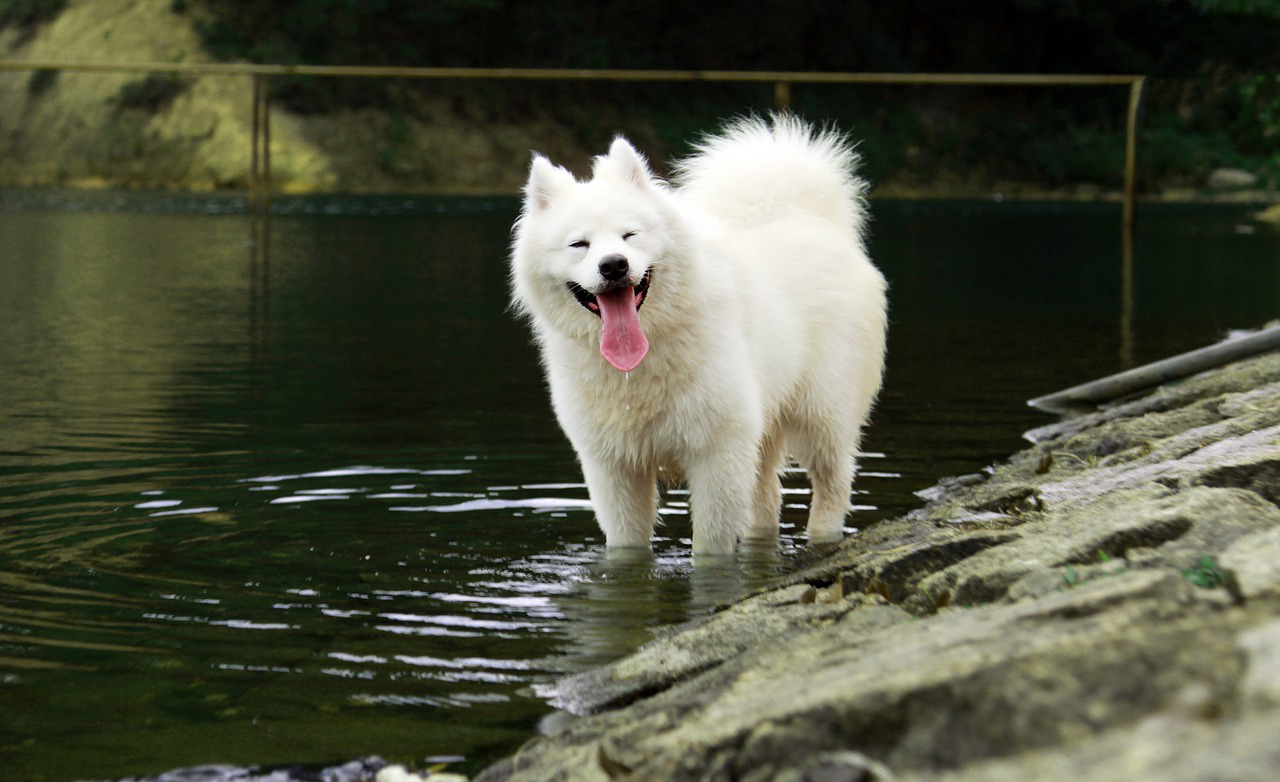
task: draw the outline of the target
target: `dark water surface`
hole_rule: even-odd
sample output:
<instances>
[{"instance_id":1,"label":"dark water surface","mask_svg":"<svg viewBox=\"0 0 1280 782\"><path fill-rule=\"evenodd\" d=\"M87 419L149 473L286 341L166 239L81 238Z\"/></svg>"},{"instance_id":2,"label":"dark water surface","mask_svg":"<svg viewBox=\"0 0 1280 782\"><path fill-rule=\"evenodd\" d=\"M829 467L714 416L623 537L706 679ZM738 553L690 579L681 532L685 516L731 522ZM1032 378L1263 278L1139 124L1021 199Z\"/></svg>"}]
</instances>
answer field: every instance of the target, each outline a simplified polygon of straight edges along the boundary
<instances>
[{"instance_id":1,"label":"dark water surface","mask_svg":"<svg viewBox=\"0 0 1280 782\"><path fill-rule=\"evenodd\" d=\"M553 423L527 332L506 313L505 252L515 201L376 198L283 200L269 223L253 223L236 200L106 194L0 193L0 779L115 778L204 763L324 764L376 753L401 762L461 754L467 772L519 747L548 709L531 685L611 658L784 570L802 541L804 482L791 481L782 544L693 568L683 495L669 493L653 559L614 562L604 556L572 453ZM854 524L863 527L917 506L913 493L944 475L974 471L1018 448L1020 431L1047 420L1024 406L1027 398L1215 340L1228 328L1257 326L1280 313L1280 233L1253 225L1243 208L1150 208L1140 214L1129 304L1125 304L1118 206L876 203L872 255L891 281L890 367L858 483Z\"/></svg>"}]
</instances>

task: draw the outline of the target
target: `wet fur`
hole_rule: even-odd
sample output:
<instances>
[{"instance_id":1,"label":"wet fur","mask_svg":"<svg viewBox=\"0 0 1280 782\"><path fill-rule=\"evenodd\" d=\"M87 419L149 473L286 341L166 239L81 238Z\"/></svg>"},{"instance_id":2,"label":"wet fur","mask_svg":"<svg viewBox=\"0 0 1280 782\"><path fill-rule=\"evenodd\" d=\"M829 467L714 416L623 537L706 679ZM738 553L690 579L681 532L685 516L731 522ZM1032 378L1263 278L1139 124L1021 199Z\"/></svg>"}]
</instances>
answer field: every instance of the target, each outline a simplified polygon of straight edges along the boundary
<instances>
[{"instance_id":1,"label":"wet fur","mask_svg":"<svg viewBox=\"0 0 1280 782\"><path fill-rule=\"evenodd\" d=\"M813 491L808 531L812 540L841 536L861 433L880 385L885 345L885 282L864 253L864 184L852 174L857 158L841 135L816 131L796 118L742 119L700 145L693 156L677 165L674 187L654 178L642 156L622 137L594 162L591 180L581 182L540 155L532 160L522 213L515 226L511 266L513 303L532 325L559 422L578 454L607 546L648 546L657 514L658 467L677 469L689 482L695 552L730 553L740 538L775 536L782 501L778 473L789 453L807 467ZM608 365L599 352L600 320L576 301L568 282L592 291L601 285L599 259L612 252L626 255L635 283L652 268L651 285L639 316L651 349L641 364L627 375Z\"/></svg>"}]
</instances>

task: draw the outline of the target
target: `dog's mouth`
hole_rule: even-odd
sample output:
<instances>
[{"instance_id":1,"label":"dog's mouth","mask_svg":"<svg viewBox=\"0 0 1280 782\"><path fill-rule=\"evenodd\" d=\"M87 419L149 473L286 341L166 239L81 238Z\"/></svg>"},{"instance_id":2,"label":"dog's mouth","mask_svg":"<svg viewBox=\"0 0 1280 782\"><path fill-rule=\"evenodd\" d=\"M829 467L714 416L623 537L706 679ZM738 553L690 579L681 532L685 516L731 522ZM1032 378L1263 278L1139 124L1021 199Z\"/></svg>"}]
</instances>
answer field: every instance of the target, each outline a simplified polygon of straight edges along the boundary
<instances>
[{"instance_id":1,"label":"dog's mouth","mask_svg":"<svg viewBox=\"0 0 1280 782\"><path fill-rule=\"evenodd\" d=\"M651 280L651 270L648 269L638 285L634 286L619 282L611 284L595 294L570 281L567 286L583 307L601 319L600 353L609 364L620 371L629 372L637 366L648 352L649 345L638 318L638 311L646 299Z\"/></svg>"},{"instance_id":2,"label":"dog's mouth","mask_svg":"<svg viewBox=\"0 0 1280 782\"><path fill-rule=\"evenodd\" d=\"M574 282L567 282L568 287L580 304L598 317L602 317L599 301L596 295L588 291ZM635 299L635 308L637 312L644 303L651 281L652 269L647 270L639 284L635 286L624 286L615 284L607 290L613 291L621 287L633 287Z\"/></svg>"}]
</instances>

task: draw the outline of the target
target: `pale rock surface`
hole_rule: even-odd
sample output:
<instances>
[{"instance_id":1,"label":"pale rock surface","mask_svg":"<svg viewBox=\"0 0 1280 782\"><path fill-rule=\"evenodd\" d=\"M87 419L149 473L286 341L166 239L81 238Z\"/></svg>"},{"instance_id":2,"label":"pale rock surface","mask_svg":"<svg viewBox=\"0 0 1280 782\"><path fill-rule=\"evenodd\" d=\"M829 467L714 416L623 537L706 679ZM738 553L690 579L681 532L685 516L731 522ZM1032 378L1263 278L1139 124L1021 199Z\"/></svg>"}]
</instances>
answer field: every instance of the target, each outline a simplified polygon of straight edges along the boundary
<instances>
[{"instance_id":1,"label":"pale rock surface","mask_svg":"<svg viewBox=\"0 0 1280 782\"><path fill-rule=\"evenodd\" d=\"M499 780L948 780L1271 780L1280 760L1280 494L1280 354L1269 354L1196 376L1141 398L1029 432L1034 445L984 474L943 481L923 508L855 535L778 587L757 594L658 640L610 666L564 679L547 692L559 707L582 716L479 775L479 782Z\"/></svg>"}]
</instances>

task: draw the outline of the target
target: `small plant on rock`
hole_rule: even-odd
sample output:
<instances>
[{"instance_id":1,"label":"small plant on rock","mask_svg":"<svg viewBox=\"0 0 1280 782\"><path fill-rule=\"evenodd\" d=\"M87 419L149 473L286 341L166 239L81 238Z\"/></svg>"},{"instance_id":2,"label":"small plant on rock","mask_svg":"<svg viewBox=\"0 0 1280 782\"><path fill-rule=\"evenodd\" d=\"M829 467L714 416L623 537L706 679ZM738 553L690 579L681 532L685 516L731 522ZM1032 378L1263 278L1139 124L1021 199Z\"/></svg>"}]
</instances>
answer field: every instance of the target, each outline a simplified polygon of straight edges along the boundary
<instances>
[{"instance_id":1,"label":"small plant on rock","mask_svg":"<svg viewBox=\"0 0 1280 782\"><path fill-rule=\"evenodd\" d=\"M1183 575L1195 586L1205 589L1213 589L1225 586L1227 579L1226 575L1221 569L1214 557L1205 554L1194 567L1184 570Z\"/></svg>"}]
</instances>

